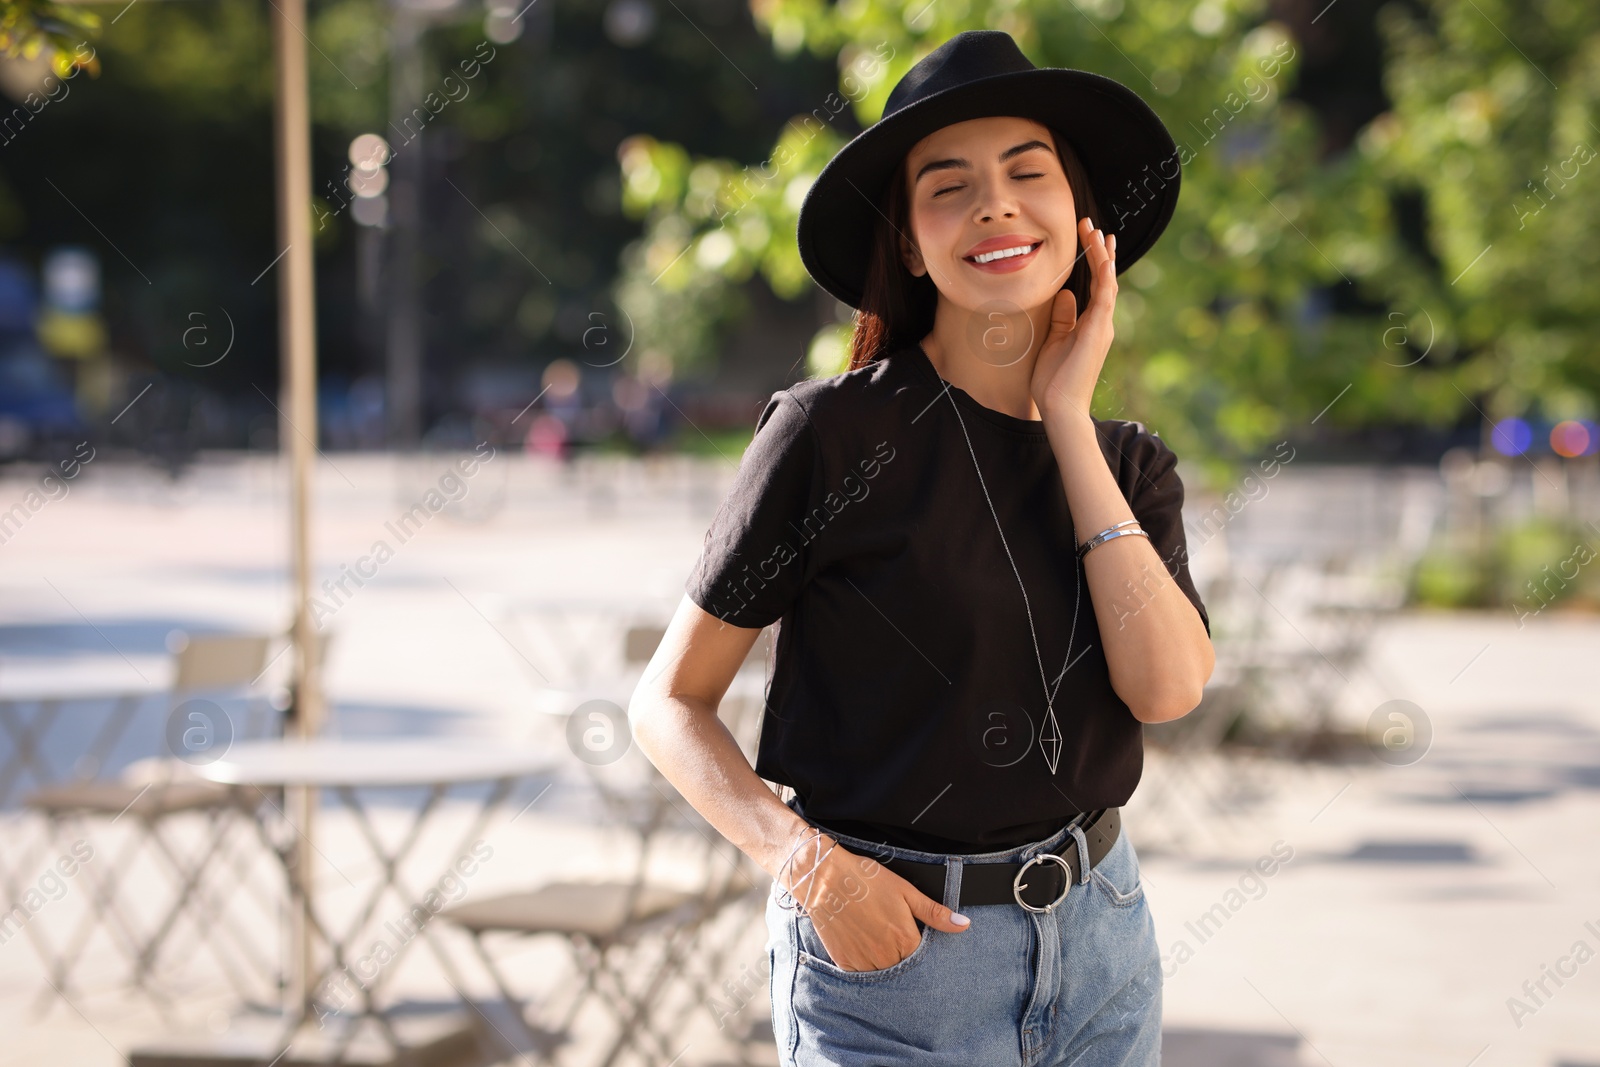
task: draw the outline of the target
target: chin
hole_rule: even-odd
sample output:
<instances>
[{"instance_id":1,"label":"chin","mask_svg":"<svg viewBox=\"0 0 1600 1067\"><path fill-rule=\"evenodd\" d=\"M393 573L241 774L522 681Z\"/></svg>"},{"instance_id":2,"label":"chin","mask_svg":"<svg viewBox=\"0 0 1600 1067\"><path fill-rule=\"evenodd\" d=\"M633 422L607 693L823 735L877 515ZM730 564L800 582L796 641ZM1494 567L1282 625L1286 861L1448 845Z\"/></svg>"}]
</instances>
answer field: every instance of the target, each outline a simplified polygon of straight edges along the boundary
<instances>
[{"instance_id":1,"label":"chin","mask_svg":"<svg viewBox=\"0 0 1600 1067\"><path fill-rule=\"evenodd\" d=\"M986 298L980 298L980 304L986 306L991 305L998 301L1004 301L1024 310L1048 303L1053 300L1056 290L1033 279L1000 280L990 291Z\"/></svg>"}]
</instances>

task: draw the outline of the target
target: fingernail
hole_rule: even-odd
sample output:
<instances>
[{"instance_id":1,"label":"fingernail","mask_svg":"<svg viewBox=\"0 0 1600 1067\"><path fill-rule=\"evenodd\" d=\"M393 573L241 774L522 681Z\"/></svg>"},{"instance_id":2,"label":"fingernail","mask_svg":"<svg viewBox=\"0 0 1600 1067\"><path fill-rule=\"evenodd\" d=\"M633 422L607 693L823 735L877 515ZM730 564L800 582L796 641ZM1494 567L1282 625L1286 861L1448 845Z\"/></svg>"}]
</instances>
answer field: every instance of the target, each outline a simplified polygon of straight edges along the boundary
<instances>
[{"instance_id":1,"label":"fingernail","mask_svg":"<svg viewBox=\"0 0 1600 1067\"><path fill-rule=\"evenodd\" d=\"M951 920L958 925L968 925L971 919L959 913L952 913Z\"/></svg>"}]
</instances>

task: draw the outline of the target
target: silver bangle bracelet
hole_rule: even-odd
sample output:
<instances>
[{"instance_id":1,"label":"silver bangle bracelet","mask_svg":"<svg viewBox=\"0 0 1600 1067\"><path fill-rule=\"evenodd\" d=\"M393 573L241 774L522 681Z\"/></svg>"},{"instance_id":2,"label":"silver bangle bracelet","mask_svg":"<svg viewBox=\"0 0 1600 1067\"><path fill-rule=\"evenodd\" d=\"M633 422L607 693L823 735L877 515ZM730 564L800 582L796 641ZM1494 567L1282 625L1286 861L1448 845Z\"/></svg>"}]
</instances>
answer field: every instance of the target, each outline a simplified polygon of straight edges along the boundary
<instances>
[{"instance_id":1,"label":"silver bangle bracelet","mask_svg":"<svg viewBox=\"0 0 1600 1067\"><path fill-rule=\"evenodd\" d=\"M1085 546L1096 542L1096 538L1102 537L1103 535L1126 527L1140 525L1136 518L1117 523L1103 530L1098 534L1084 542L1076 544L1075 548L1080 558L1087 550Z\"/></svg>"},{"instance_id":2,"label":"silver bangle bracelet","mask_svg":"<svg viewBox=\"0 0 1600 1067\"><path fill-rule=\"evenodd\" d=\"M1081 560L1090 550L1110 540L1120 537L1132 535L1149 538L1149 534L1133 522L1119 524L1097 534L1081 544L1078 548L1078 555ZM1119 528L1130 525L1135 527L1127 529Z\"/></svg>"},{"instance_id":3,"label":"silver bangle bracelet","mask_svg":"<svg viewBox=\"0 0 1600 1067\"><path fill-rule=\"evenodd\" d=\"M1131 526L1140 526L1139 520L1133 518L1115 524L1100 532L1105 533Z\"/></svg>"}]
</instances>

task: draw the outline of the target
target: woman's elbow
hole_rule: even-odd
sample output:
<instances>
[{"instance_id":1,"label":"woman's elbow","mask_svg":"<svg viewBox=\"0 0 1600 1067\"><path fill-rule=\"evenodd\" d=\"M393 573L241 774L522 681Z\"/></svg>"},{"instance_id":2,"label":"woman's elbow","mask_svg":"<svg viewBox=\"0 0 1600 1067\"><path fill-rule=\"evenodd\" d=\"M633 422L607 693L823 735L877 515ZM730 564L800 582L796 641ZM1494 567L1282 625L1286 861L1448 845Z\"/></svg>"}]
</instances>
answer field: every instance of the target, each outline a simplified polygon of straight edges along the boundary
<instances>
[{"instance_id":1,"label":"woman's elbow","mask_svg":"<svg viewBox=\"0 0 1600 1067\"><path fill-rule=\"evenodd\" d=\"M1203 695L1203 684L1198 686L1187 686L1145 696L1137 702L1127 702L1131 712L1141 723L1152 724L1170 721L1183 717L1200 705Z\"/></svg>"},{"instance_id":2,"label":"woman's elbow","mask_svg":"<svg viewBox=\"0 0 1600 1067\"><path fill-rule=\"evenodd\" d=\"M684 714L709 706L715 715L716 701L707 702L699 695L678 689L667 679L646 679L638 684L629 699L626 709L628 725L634 740L642 745L649 743L653 738L667 736L682 726Z\"/></svg>"},{"instance_id":3,"label":"woman's elbow","mask_svg":"<svg viewBox=\"0 0 1600 1067\"><path fill-rule=\"evenodd\" d=\"M1188 657L1188 667L1164 677L1134 715L1145 723L1158 723L1180 718L1197 708L1203 699L1204 689L1215 670L1215 650L1208 636L1203 636L1196 651Z\"/></svg>"},{"instance_id":4,"label":"woman's elbow","mask_svg":"<svg viewBox=\"0 0 1600 1067\"><path fill-rule=\"evenodd\" d=\"M1212 672L1210 661L1198 665L1196 670L1187 672L1187 677L1142 678L1139 684L1128 687L1131 691L1125 694L1119 690L1120 695L1135 718L1144 723L1160 723L1183 717L1199 706L1203 698L1204 688Z\"/></svg>"},{"instance_id":5,"label":"woman's elbow","mask_svg":"<svg viewBox=\"0 0 1600 1067\"><path fill-rule=\"evenodd\" d=\"M641 681L630 696L626 711L630 732L637 741L640 737L641 731L653 717L658 705L658 696L646 682Z\"/></svg>"}]
</instances>

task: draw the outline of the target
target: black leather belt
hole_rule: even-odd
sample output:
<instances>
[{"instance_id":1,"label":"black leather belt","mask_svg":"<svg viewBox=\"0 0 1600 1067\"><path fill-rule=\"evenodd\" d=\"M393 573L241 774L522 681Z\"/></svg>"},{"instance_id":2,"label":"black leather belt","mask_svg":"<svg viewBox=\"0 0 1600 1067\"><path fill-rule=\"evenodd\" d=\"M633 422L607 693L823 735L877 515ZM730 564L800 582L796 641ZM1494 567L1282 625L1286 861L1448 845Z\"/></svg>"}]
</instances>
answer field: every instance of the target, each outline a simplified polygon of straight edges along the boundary
<instances>
[{"instance_id":1,"label":"black leather belt","mask_svg":"<svg viewBox=\"0 0 1600 1067\"><path fill-rule=\"evenodd\" d=\"M957 910L968 906L1015 903L1031 911L1047 913L1063 901L1082 875L1075 836L1069 833L1057 851L1044 851L1024 861L963 863ZM909 860L897 856L881 863L935 901L943 902L946 873L945 864ZM1091 869L1108 853L1118 837L1121 824L1119 807L1102 809L1083 825Z\"/></svg>"}]
</instances>

